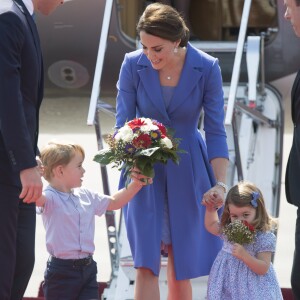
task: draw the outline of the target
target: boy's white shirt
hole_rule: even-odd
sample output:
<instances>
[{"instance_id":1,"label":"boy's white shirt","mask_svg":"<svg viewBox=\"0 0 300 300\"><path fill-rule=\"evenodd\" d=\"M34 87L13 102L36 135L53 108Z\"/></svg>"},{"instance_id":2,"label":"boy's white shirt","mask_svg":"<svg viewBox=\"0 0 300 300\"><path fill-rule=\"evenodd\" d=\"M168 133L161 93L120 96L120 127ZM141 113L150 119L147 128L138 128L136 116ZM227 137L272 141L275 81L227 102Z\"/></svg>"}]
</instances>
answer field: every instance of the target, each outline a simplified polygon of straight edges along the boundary
<instances>
[{"instance_id":1,"label":"boy's white shirt","mask_svg":"<svg viewBox=\"0 0 300 300\"><path fill-rule=\"evenodd\" d=\"M95 248L94 241L95 219L95 215L100 216L104 214L111 200L105 195L97 193L83 187L74 189L72 193L64 193L57 190L49 185L44 191L47 195L47 199L42 210L41 214L46 233L46 247L49 254L62 259L74 259L83 258L93 253Z\"/></svg>"}]
</instances>

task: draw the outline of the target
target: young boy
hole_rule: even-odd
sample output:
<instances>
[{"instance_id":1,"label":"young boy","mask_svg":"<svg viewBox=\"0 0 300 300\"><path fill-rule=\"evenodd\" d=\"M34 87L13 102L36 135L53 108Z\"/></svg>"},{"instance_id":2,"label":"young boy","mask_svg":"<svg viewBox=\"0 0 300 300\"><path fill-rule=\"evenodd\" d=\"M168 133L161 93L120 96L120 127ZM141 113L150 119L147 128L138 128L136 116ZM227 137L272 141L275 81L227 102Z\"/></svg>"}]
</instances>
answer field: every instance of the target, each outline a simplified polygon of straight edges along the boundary
<instances>
[{"instance_id":1,"label":"young boy","mask_svg":"<svg viewBox=\"0 0 300 300\"><path fill-rule=\"evenodd\" d=\"M79 145L73 144L56 143L52 142L41 152L41 160L43 164L44 178L49 182L49 186L45 189L43 195L35 204L41 208L43 222L46 232L46 247L50 255L45 273L44 294L47 300L98 299L98 289L96 277L97 271L96 263L92 257L94 250L95 215L101 216L108 210L116 210L122 207L131 200L134 195L146 184L141 179L146 178L135 169L132 173L132 181L127 188L120 190L111 196L101 195L81 187L83 175L85 171L82 165L85 156L83 148ZM150 177L147 183L152 183Z\"/></svg>"}]
</instances>

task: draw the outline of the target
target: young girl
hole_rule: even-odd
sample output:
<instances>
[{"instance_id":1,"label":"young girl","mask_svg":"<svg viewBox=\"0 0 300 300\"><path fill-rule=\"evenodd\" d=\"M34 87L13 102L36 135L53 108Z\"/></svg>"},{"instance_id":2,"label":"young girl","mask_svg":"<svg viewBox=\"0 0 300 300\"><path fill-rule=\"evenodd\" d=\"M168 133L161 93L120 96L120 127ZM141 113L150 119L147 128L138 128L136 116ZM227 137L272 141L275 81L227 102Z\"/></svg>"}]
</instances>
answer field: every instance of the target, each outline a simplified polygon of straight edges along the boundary
<instances>
[{"instance_id":1,"label":"young girl","mask_svg":"<svg viewBox=\"0 0 300 300\"><path fill-rule=\"evenodd\" d=\"M147 178L140 174L138 169L134 169L132 173L132 182L125 188L117 192L113 196L101 195L81 187L82 181L85 171L83 167L84 151L80 144L50 143L41 153L41 159L44 170L44 178L49 182L49 186L45 189L42 197L36 202L37 206L42 207L42 217L46 233L46 246L50 255L45 274L45 280L43 288L46 300L56 300L61 299L65 300L78 299L87 300L98 299L98 289L96 276L98 267L92 257L94 250L95 215L101 216L108 210L115 210L121 208L131 200L133 196L139 192L146 183L140 180ZM152 183L152 179L147 177L148 183Z\"/></svg>"},{"instance_id":2,"label":"young girl","mask_svg":"<svg viewBox=\"0 0 300 300\"><path fill-rule=\"evenodd\" d=\"M271 231L272 226L274 222L268 215L261 191L253 184L249 182L241 182L231 188L227 195L223 214L220 222L217 214L216 205L212 202L203 200L203 204L206 206L205 225L208 231L215 235L219 235L224 241L223 248L219 253L211 269L208 282L207 300L266 300L278 300L283 299L275 273L271 261L272 255L275 251L276 237ZM244 246L237 243L230 243L222 232L223 227L236 220L245 221L254 227L255 231L254 242Z\"/></svg>"}]
</instances>

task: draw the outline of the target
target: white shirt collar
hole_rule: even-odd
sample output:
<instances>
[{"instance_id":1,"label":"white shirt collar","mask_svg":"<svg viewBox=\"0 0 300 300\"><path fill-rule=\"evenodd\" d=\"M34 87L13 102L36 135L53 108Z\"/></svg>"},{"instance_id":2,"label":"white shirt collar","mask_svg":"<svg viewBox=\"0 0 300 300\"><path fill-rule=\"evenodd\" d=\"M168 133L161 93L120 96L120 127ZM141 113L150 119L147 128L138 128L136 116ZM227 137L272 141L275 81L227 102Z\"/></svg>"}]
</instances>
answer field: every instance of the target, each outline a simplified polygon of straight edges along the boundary
<instances>
[{"instance_id":1,"label":"white shirt collar","mask_svg":"<svg viewBox=\"0 0 300 300\"><path fill-rule=\"evenodd\" d=\"M31 15L34 13L34 8L32 0L22 0L27 9Z\"/></svg>"}]
</instances>

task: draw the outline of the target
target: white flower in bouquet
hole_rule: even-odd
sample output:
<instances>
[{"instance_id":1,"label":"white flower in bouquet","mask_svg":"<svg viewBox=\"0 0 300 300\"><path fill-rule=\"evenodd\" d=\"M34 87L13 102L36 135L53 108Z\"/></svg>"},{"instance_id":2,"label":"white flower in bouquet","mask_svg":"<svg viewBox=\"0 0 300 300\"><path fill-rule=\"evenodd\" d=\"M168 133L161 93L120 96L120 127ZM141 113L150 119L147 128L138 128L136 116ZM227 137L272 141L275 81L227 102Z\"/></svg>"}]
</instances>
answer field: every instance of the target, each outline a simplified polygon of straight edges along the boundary
<instances>
[{"instance_id":1,"label":"white flower in bouquet","mask_svg":"<svg viewBox=\"0 0 300 300\"><path fill-rule=\"evenodd\" d=\"M123 140L121 141L127 142L131 142L133 140L134 136L134 135L130 127L129 126L125 126L121 128L120 129L114 137L116 141Z\"/></svg>"},{"instance_id":2,"label":"white flower in bouquet","mask_svg":"<svg viewBox=\"0 0 300 300\"><path fill-rule=\"evenodd\" d=\"M167 137L166 137L162 139L161 140L161 145L164 147L169 148L167 149L172 149L173 145L171 140Z\"/></svg>"},{"instance_id":3,"label":"white flower in bouquet","mask_svg":"<svg viewBox=\"0 0 300 300\"><path fill-rule=\"evenodd\" d=\"M159 129L156 125L151 124L147 124L143 126L141 126L140 130L143 132L148 133L152 131L155 131Z\"/></svg>"}]
</instances>

